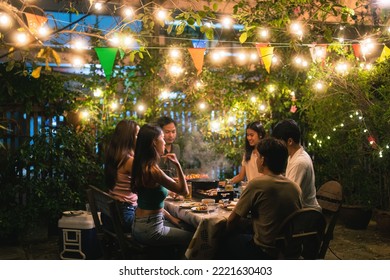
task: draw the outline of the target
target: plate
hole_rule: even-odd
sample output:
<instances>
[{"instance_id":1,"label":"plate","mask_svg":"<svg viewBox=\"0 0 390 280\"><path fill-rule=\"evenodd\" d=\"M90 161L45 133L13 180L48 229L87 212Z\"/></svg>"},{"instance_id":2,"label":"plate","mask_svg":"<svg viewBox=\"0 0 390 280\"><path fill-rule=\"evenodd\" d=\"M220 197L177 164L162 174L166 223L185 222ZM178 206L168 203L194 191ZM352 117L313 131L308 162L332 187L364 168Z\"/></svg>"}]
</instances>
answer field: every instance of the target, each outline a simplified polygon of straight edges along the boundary
<instances>
[{"instance_id":1,"label":"plate","mask_svg":"<svg viewBox=\"0 0 390 280\"><path fill-rule=\"evenodd\" d=\"M199 213L206 213L215 211L215 207L209 207L208 210L199 210L198 207L193 207L191 208L192 212Z\"/></svg>"},{"instance_id":2,"label":"plate","mask_svg":"<svg viewBox=\"0 0 390 280\"><path fill-rule=\"evenodd\" d=\"M189 209L194 207L200 204L197 202L185 202L179 205L180 209L181 208Z\"/></svg>"},{"instance_id":3,"label":"plate","mask_svg":"<svg viewBox=\"0 0 390 280\"><path fill-rule=\"evenodd\" d=\"M85 212L81 210L76 210L78 211L65 211L64 210L63 215L69 217L74 216L78 216L83 214Z\"/></svg>"},{"instance_id":4,"label":"plate","mask_svg":"<svg viewBox=\"0 0 390 280\"><path fill-rule=\"evenodd\" d=\"M183 196L179 196L173 197L169 195L165 198L168 200L175 201L183 201L184 199L184 197Z\"/></svg>"},{"instance_id":5,"label":"plate","mask_svg":"<svg viewBox=\"0 0 390 280\"><path fill-rule=\"evenodd\" d=\"M227 211L232 211L233 210L235 206L229 205L225 208Z\"/></svg>"}]
</instances>

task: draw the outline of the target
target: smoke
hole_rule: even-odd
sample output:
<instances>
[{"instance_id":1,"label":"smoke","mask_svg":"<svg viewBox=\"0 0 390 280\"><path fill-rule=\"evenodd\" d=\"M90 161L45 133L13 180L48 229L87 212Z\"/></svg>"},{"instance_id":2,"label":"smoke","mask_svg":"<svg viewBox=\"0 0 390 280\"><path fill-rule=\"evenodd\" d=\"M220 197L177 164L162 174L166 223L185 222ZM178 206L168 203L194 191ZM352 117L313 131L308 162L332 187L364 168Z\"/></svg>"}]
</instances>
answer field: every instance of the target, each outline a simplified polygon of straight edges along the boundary
<instances>
[{"instance_id":1,"label":"smoke","mask_svg":"<svg viewBox=\"0 0 390 280\"><path fill-rule=\"evenodd\" d=\"M210 178L217 179L224 179L225 172L229 172L232 168L232 164L223 154L219 154L215 152L215 147L216 143L204 141L203 135L198 131L193 131L185 137L183 157L184 167L186 170L186 174L195 173L201 173L208 174Z\"/></svg>"}]
</instances>

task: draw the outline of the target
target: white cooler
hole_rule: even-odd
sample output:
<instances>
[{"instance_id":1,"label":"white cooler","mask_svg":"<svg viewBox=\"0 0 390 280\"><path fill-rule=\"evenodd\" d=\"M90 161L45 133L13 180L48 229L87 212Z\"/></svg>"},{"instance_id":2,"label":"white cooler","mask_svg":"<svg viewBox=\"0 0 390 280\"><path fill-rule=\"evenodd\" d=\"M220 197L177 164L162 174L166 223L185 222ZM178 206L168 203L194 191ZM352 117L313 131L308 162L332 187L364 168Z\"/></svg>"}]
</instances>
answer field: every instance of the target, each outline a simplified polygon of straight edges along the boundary
<instances>
[{"instance_id":1,"label":"white cooler","mask_svg":"<svg viewBox=\"0 0 390 280\"><path fill-rule=\"evenodd\" d=\"M66 211L58 222L58 226L61 231L60 238L60 259L96 259L100 257L101 253L96 234L96 231L92 215L86 211Z\"/></svg>"}]
</instances>

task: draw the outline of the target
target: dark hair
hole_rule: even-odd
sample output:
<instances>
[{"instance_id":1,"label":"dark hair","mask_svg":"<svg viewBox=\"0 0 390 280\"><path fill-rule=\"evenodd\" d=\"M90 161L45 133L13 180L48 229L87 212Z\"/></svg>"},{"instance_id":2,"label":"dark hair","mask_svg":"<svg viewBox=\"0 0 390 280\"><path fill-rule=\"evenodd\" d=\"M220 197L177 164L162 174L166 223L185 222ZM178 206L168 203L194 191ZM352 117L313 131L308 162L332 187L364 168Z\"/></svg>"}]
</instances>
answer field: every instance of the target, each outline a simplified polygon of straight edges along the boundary
<instances>
[{"instance_id":1,"label":"dark hair","mask_svg":"<svg viewBox=\"0 0 390 280\"><path fill-rule=\"evenodd\" d=\"M171 118L167 116L161 116L163 117L159 117L156 121L156 124L161 128L162 128L166 125L171 124L169 123L174 123L175 127L177 127L177 125L176 121Z\"/></svg>"},{"instance_id":2,"label":"dark hair","mask_svg":"<svg viewBox=\"0 0 390 280\"><path fill-rule=\"evenodd\" d=\"M256 147L259 154L264 157L264 164L275 174L282 174L285 170L287 164L288 154L286 143L281 140L272 137L268 137L263 139L258 143Z\"/></svg>"},{"instance_id":3,"label":"dark hair","mask_svg":"<svg viewBox=\"0 0 390 280\"><path fill-rule=\"evenodd\" d=\"M281 121L276 124L272 131L272 136L278 139L282 139L283 140L287 143L288 139L290 138L296 143L300 143L301 138L301 134L300 129L298 125L294 120L290 119L286 119Z\"/></svg>"},{"instance_id":4,"label":"dark hair","mask_svg":"<svg viewBox=\"0 0 390 280\"><path fill-rule=\"evenodd\" d=\"M105 165L104 169L105 175L105 183L108 188L112 188L115 184L117 176L117 170L126 163L126 158L128 155L129 151L134 151L136 143L136 136L137 128L138 124L134 121L125 119L120 121L116 126L112 134L109 142L106 147L105 156Z\"/></svg>"},{"instance_id":5,"label":"dark hair","mask_svg":"<svg viewBox=\"0 0 390 280\"><path fill-rule=\"evenodd\" d=\"M145 124L140 128L137 139L134 158L133 162L131 184L133 192L137 192L140 187L144 186L144 182L150 181L151 176L151 172L153 165L157 165L160 157L154 146L153 142L162 134L162 129L155 125Z\"/></svg>"},{"instance_id":6,"label":"dark hair","mask_svg":"<svg viewBox=\"0 0 390 280\"><path fill-rule=\"evenodd\" d=\"M260 139L264 138L266 133L264 128L261 122L259 121L256 121L249 123L246 128L245 139L245 161L249 161L252 153L255 148L255 147L250 145L248 140L247 137L247 130L250 129L254 130L258 135Z\"/></svg>"}]
</instances>

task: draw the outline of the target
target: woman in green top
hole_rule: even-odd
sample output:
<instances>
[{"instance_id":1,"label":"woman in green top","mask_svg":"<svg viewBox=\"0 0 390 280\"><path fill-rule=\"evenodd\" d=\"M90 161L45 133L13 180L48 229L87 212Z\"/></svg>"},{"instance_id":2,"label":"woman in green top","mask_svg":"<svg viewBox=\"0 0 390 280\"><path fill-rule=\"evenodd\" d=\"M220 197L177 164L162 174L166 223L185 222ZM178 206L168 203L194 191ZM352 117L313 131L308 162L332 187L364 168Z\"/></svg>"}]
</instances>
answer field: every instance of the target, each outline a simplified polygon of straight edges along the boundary
<instances>
[{"instance_id":1,"label":"woman in green top","mask_svg":"<svg viewBox=\"0 0 390 280\"><path fill-rule=\"evenodd\" d=\"M183 171L175 154L171 153L166 154L166 159L170 161L176 167L178 178L177 182L164 173L159 166L160 157L164 154L165 144L163 132L160 127L147 124L142 126L138 134L133 164L132 175L132 190L138 194L138 204L135 221L133 227L133 235L135 239L142 243L150 245L178 245L183 250L187 248L192 238L192 233L181 229L167 222L166 218L173 224L178 225L180 220L170 215L164 209L164 200L168 194L168 190L184 196L188 194L188 189Z\"/></svg>"}]
</instances>

